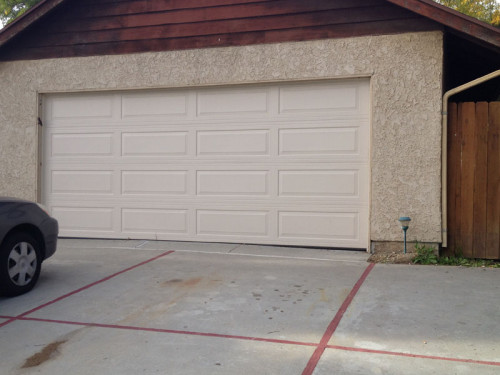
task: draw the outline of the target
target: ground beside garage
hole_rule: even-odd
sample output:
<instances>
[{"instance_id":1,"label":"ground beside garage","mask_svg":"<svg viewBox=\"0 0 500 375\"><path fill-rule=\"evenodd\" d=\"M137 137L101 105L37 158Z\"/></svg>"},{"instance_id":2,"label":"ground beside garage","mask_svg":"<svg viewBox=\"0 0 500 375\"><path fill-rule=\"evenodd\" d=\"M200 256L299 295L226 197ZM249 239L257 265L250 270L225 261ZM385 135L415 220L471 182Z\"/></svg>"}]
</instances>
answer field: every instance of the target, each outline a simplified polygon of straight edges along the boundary
<instances>
[{"instance_id":1,"label":"ground beside garage","mask_svg":"<svg viewBox=\"0 0 500 375\"><path fill-rule=\"evenodd\" d=\"M500 270L451 267L369 264L365 252L338 251L246 245L141 241L78 240L62 239L56 255L45 263L39 283L31 293L13 299L0 299L0 348L3 374L119 373L124 374L151 373L194 374L321 374L340 373L387 374L456 373L495 374L500 369L500 353L496 342L500 333L497 300L500 289Z\"/></svg>"}]
</instances>

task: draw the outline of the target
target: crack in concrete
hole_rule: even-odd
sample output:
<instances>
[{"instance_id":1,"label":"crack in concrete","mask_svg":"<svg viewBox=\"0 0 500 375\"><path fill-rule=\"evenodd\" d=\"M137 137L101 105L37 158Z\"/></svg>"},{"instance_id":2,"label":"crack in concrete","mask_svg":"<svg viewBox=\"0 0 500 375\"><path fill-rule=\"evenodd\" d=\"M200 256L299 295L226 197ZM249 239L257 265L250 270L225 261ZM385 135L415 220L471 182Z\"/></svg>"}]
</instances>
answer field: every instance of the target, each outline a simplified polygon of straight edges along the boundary
<instances>
[{"instance_id":1,"label":"crack in concrete","mask_svg":"<svg viewBox=\"0 0 500 375\"><path fill-rule=\"evenodd\" d=\"M228 254L231 253L235 250L245 245L241 244L238 244L238 245L228 251Z\"/></svg>"},{"instance_id":2,"label":"crack in concrete","mask_svg":"<svg viewBox=\"0 0 500 375\"><path fill-rule=\"evenodd\" d=\"M136 248L141 248L150 242L146 240L142 242L135 247Z\"/></svg>"}]
</instances>

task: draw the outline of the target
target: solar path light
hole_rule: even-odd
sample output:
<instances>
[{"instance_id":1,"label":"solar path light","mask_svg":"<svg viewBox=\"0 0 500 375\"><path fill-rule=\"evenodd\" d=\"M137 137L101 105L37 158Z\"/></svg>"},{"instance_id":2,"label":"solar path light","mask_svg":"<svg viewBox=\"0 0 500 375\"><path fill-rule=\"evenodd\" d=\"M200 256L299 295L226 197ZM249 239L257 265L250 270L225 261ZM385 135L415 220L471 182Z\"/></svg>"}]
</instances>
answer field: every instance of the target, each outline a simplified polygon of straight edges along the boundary
<instances>
[{"instance_id":1,"label":"solar path light","mask_svg":"<svg viewBox=\"0 0 500 375\"><path fill-rule=\"evenodd\" d=\"M407 250L406 241L406 234L409 227L409 222L412 220L408 217L401 217L397 220L399 221L401 225L401 229L403 230L404 234L404 252L406 255Z\"/></svg>"}]
</instances>

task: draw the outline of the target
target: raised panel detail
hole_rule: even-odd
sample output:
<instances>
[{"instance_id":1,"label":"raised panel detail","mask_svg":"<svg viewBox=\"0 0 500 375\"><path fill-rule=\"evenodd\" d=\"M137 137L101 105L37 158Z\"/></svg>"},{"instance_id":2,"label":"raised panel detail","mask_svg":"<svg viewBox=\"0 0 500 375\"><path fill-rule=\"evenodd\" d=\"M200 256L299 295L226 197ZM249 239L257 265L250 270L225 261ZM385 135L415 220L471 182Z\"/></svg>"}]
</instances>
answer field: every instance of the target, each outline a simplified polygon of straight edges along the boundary
<instances>
[{"instance_id":1,"label":"raised panel detail","mask_svg":"<svg viewBox=\"0 0 500 375\"><path fill-rule=\"evenodd\" d=\"M84 231L109 232L113 230L113 209L109 208L91 208L69 207L56 207L52 207L52 214L58 221L60 230L65 231Z\"/></svg>"},{"instance_id":2,"label":"raised panel detail","mask_svg":"<svg viewBox=\"0 0 500 375\"><path fill-rule=\"evenodd\" d=\"M108 194L112 193L112 171L53 171L51 180L53 193L72 194L77 194L81 195L90 194Z\"/></svg>"},{"instance_id":3,"label":"raised panel detail","mask_svg":"<svg viewBox=\"0 0 500 375\"><path fill-rule=\"evenodd\" d=\"M263 90L249 89L245 90L241 89L227 89L225 90L200 91L197 98L198 103L197 107L199 116L210 115L226 115L240 113L266 113L268 110L268 94L267 90Z\"/></svg>"},{"instance_id":4,"label":"raised panel detail","mask_svg":"<svg viewBox=\"0 0 500 375\"><path fill-rule=\"evenodd\" d=\"M122 115L124 118L131 117L176 116L183 115L187 115L187 94L184 92L149 92L151 93L127 94L123 96L122 105Z\"/></svg>"},{"instance_id":5,"label":"raised panel detail","mask_svg":"<svg viewBox=\"0 0 500 375\"><path fill-rule=\"evenodd\" d=\"M269 155L269 130L250 130L238 131L200 131L197 135L197 155L224 155L228 156L239 155Z\"/></svg>"},{"instance_id":6,"label":"raised panel detail","mask_svg":"<svg viewBox=\"0 0 500 375\"><path fill-rule=\"evenodd\" d=\"M113 104L112 106L113 97L108 95L97 95L87 96L75 95L77 96L59 97L55 98L52 103L52 118L57 119L67 119L90 118L110 118L113 114Z\"/></svg>"},{"instance_id":7,"label":"raised panel detail","mask_svg":"<svg viewBox=\"0 0 500 375\"><path fill-rule=\"evenodd\" d=\"M197 174L197 194L202 195L263 195L268 194L268 171L199 171Z\"/></svg>"},{"instance_id":8,"label":"raised panel detail","mask_svg":"<svg viewBox=\"0 0 500 375\"><path fill-rule=\"evenodd\" d=\"M353 110L357 108L358 104L358 92L356 86L335 85L319 83L319 84L285 86L280 88L280 113L316 112L321 111L344 110Z\"/></svg>"},{"instance_id":9,"label":"raised panel detail","mask_svg":"<svg viewBox=\"0 0 500 375\"><path fill-rule=\"evenodd\" d=\"M315 197L330 196L328 197L343 196L348 196L353 197L358 195L358 171L348 170L332 170L328 171L279 171L279 194L282 196L292 196Z\"/></svg>"},{"instance_id":10,"label":"raised panel detail","mask_svg":"<svg viewBox=\"0 0 500 375\"><path fill-rule=\"evenodd\" d=\"M122 194L187 194L187 171L122 171Z\"/></svg>"},{"instance_id":11,"label":"raised panel detail","mask_svg":"<svg viewBox=\"0 0 500 375\"><path fill-rule=\"evenodd\" d=\"M153 133L126 133L122 134L122 156L162 156L185 155L187 152L187 148L188 132L155 132Z\"/></svg>"},{"instance_id":12,"label":"raised panel detail","mask_svg":"<svg viewBox=\"0 0 500 375\"><path fill-rule=\"evenodd\" d=\"M264 236L268 235L268 212L264 211L232 211L200 210L197 213L197 233L202 235L206 234L220 236Z\"/></svg>"},{"instance_id":13,"label":"raised panel detail","mask_svg":"<svg viewBox=\"0 0 500 375\"><path fill-rule=\"evenodd\" d=\"M310 155L352 154L359 152L359 134L357 128L318 128L314 129L283 129L279 131L279 153L282 155L299 155L303 154Z\"/></svg>"},{"instance_id":14,"label":"raised panel detail","mask_svg":"<svg viewBox=\"0 0 500 375\"><path fill-rule=\"evenodd\" d=\"M175 210L153 209L136 209L128 208L122 210L122 230L125 232L160 233L187 233L187 220L188 210Z\"/></svg>"},{"instance_id":15,"label":"raised panel detail","mask_svg":"<svg viewBox=\"0 0 500 375\"><path fill-rule=\"evenodd\" d=\"M57 157L80 157L103 156L112 156L112 134L54 134L52 137L52 143L51 148L52 156Z\"/></svg>"},{"instance_id":16,"label":"raised panel detail","mask_svg":"<svg viewBox=\"0 0 500 375\"><path fill-rule=\"evenodd\" d=\"M359 238L359 234L359 213L343 213L339 212L335 213L311 212L279 212L279 237L298 238L323 239L354 240Z\"/></svg>"},{"instance_id":17,"label":"raised panel detail","mask_svg":"<svg viewBox=\"0 0 500 375\"><path fill-rule=\"evenodd\" d=\"M187 233L187 220L188 210L149 209L122 209L122 230L125 232L160 233Z\"/></svg>"}]
</instances>

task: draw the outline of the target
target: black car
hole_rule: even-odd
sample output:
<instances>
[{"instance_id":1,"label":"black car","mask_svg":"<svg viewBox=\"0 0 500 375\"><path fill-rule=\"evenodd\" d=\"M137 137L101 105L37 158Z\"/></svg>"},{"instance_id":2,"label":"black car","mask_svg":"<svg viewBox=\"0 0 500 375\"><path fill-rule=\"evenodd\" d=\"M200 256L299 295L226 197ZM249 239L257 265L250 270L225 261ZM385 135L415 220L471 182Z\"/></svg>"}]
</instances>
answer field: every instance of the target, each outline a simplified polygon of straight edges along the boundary
<instances>
[{"instance_id":1,"label":"black car","mask_svg":"<svg viewBox=\"0 0 500 375\"><path fill-rule=\"evenodd\" d=\"M35 285L38 279L43 261L53 255L56 250L58 233L58 222L47 213L43 207L36 203L19 199L4 197L0 197L0 295L7 296L16 296L30 291Z\"/></svg>"}]
</instances>

